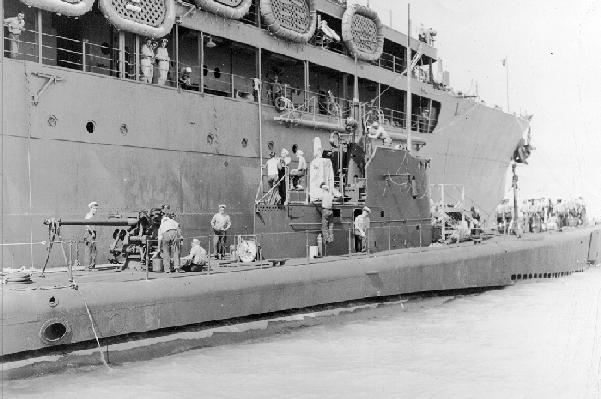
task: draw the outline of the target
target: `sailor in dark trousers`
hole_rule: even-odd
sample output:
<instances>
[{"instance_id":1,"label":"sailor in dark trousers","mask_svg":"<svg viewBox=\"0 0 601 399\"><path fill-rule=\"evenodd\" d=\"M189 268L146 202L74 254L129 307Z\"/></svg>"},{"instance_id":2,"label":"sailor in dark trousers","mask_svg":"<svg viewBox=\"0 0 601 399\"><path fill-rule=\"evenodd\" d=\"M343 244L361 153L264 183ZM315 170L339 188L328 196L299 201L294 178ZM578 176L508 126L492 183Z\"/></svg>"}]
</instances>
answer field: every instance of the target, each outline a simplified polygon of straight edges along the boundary
<instances>
[{"instance_id":1,"label":"sailor in dark trousers","mask_svg":"<svg viewBox=\"0 0 601 399\"><path fill-rule=\"evenodd\" d=\"M177 269L181 268L179 253L179 247L181 235L180 225L175 221L166 215L162 218L158 233L158 240L159 248L162 248L162 256L165 273L170 273L172 270L172 265Z\"/></svg>"},{"instance_id":2,"label":"sailor in dark trousers","mask_svg":"<svg viewBox=\"0 0 601 399\"><path fill-rule=\"evenodd\" d=\"M95 227L92 225L86 225L86 230L84 234L85 252L85 262L84 266L90 269L94 269L96 265L96 256L97 252L96 239L97 233ZM85 220L89 220L93 218L97 211L98 206L98 202L93 201L88 205L89 211L85 216Z\"/></svg>"},{"instance_id":3,"label":"sailor in dark trousers","mask_svg":"<svg viewBox=\"0 0 601 399\"><path fill-rule=\"evenodd\" d=\"M323 190L322 197L322 235L324 243L330 244L334 242L333 223L333 196L329 191L329 187L324 181L321 185L321 189Z\"/></svg>"}]
</instances>

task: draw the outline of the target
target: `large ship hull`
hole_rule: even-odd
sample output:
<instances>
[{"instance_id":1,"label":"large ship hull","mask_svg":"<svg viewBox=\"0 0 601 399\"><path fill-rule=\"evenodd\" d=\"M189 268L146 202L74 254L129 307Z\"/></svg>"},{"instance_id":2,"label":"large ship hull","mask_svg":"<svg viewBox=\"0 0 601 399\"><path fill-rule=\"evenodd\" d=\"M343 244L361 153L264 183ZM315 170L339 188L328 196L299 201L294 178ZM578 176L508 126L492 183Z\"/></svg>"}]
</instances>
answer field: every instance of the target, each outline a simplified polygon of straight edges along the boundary
<instances>
[{"instance_id":1,"label":"large ship hull","mask_svg":"<svg viewBox=\"0 0 601 399\"><path fill-rule=\"evenodd\" d=\"M304 149L310 160L313 138L318 137L326 144L330 131L299 127L287 127L273 120L278 114L273 106L219 96L205 95L27 62L4 59L2 152L3 158L2 234L0 241L8 245L2 247L2 267L40 266L45 260L47 233L40 224L45 217L81 218L87 210L86 204L93 200L101 202L101 214L120 213L167 204L177 213L186 237L209 235L209 221L218 204L227 203L233 220L232 233L237 234L252 233L255 196L260 182L260 153L267 154L269 142L275 151L295 144ZM456 184L465 189L465 206L475 205L484 216L490 215L502 197L509 160L527 125L524 120L468 100L439 91L434 98L441 103L439 122L433 134L416 134L427 142L420 155L432 158L429 181L433 184ZM111 230L106 229L99 232L99 254L107 254ZM63 238L81 237L82 230L63 228ZM61 255L56 251L48 265L65 264ZM438 192L432 191L432 200L439 201ZM45 85L52 76L59 78L56 82ZM87 124L95 129L88 133Z\"/></svg>"}]
</instances>

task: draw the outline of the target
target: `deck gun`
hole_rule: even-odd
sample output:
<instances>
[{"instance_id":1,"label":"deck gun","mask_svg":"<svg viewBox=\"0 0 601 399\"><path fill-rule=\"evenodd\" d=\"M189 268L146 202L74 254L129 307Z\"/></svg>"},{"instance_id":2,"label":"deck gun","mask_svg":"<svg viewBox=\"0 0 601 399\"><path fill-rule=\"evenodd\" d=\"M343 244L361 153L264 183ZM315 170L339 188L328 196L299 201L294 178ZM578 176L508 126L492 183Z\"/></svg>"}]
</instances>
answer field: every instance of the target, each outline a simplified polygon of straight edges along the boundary
<instances>
[{"instance_id":1,"label":"deck gun","mask_svg":"<svg viewBox=\"0 0 601 399\"><path fill-rule=\"evenodd\" d=\"M48 226L49 242L47 257L42 272L43 276L54 242L60 242L62 247L61 226L112 226L116 227L112 235L112 239L109 249L111 256L108 263L119 264L122 270L126 268L131 260L139 260L141 264L145 264L149 258L159 253L158 242L158 231L162 218L168 211L164 208L153 208L149 210L143 210L125 215L114 215L106 219L74 220L66 220L55 218L44 219L43 224ZM65 252L63 247L63 256Z\"/></svg>"}]
</instances>

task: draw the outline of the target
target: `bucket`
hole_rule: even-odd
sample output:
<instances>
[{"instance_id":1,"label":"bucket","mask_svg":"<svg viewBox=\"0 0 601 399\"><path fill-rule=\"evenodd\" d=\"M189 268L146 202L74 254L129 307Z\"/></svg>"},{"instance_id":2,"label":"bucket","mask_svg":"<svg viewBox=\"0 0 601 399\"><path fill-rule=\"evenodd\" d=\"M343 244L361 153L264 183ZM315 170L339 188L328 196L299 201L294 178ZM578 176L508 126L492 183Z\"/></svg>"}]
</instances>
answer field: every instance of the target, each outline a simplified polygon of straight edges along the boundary
<instances>
[{"instance_id":1,"label":"bucket","mask_svg":"<svg viewBox=\"0 0 601 399\"><path fill-rule=\"evenodd\" d=\"M163 260L159 258L154 258L153 260L152 258L151 269L150 271L157 272L162 272L164 271L163 266Z\"/></svg>"},{"instance_id":2,"label":"bucket","mask_svg":"<svg viewBox=\"0 0 601 399\"><path fill-rule=\"evenodd\" d=\"M318 257L318 247L316 246L310 246L309 249L309 256L310 258L314 258Z\"/></svg>"}]
</instances>

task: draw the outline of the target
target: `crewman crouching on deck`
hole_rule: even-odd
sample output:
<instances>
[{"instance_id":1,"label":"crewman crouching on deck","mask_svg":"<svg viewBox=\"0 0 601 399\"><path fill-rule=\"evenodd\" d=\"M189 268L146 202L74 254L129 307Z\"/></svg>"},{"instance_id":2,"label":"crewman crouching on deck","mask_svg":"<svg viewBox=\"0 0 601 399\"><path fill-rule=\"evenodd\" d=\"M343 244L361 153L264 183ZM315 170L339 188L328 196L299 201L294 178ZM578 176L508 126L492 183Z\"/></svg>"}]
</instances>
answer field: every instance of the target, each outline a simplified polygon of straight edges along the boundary
<instances>
[{"instance_id":1,"label":"crewman crouching on deck","mask_svg":"<svg viewBox=\"0 0 601 399\"><path fill-rule=\"evenodd\" d=\"M190 252L188 256L182 258L183 263L180 269L177 270L180 272L198 272L202 270L203 266L205 266L207 262L207 253L205 249L200 246L200 240L196 239L192 240Z\"/></svg>"},{"instance_id":2,"label":"crewman crouching on deck","mask_svg":"<svg viewBox=\"0 0 601 399\"><path fill-rule=\"evenodd\" d=\"M356 252L366 252L367 244L367 232L370 226L370 218L369 220L370 209L365 206L362 210L362 214L356 217L354 223L355 249Z\"/></svg>"},{"instance_id":3,"label":"crewman crouching on deck","mask_svg":"<svg viewBox=\"0 0 601 399\"><path fill-rule=\"evenodd\" d=\"M213 228L214 234L213 245L214 255L216 259L223 258L225 254L227 238L226 234L227 230L231 227L231 221L229 215L225 214L226 205L222 204L219 207L219 211L213 217L211 221L211 227Z\"/></svg>"},{"instance_id":4,"label":"crewman crouching on deck","mask_svg":"<svg viewBox=\"0 0 601 399\"><path fill-rule=\"evenodd\" d=\"M175 220L171 219L168 215L164 215L161 222L158 232L158 244L159 248L162 248L162 256L165 273L170 273L172 270L172 266L180 270L179 243L181 236L181 230L179 225Z\"/></svg>"},{"instance_id":5,"label":"crewman crouching on deck","mask_svg":"<svg viewBox=\"0 0 601 399\"><path fill-rule=\"evenodd\" d=\"M96 256L97 252L96 239L97 233L95 227L92 225L86 225L86 229L84 237L85 249L85 264L84 266L91 270L91 269L95 269L96 263ZM97 211L99 205L97 201L93 201L88 204L89 211L85 216L85 220L89 220L93 218Z\"/></svg>"}]
</instances>

